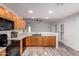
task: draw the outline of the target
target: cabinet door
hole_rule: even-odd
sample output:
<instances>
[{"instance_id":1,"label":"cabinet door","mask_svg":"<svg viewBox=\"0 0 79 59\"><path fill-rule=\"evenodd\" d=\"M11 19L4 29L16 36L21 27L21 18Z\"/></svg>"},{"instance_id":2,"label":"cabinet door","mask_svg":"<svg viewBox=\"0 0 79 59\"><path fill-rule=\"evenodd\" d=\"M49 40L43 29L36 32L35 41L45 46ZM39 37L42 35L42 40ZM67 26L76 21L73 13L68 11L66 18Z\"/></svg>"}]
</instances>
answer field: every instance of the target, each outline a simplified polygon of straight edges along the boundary
<instances>
[{"instance_id":1,"label":"cabinet door","mask_svg":"<svg viewBox=\"0 0 79 59\"><path fill-rule=\"evenodd\" d=\"M44 36L46 37L42 37L43 44L41 45L45 46L48 46L48 37Z\"/></svg>"},{"instance_id":2,"label":"cabinet door","mask_svg":"<svg viewBox=\"0 0 79 59\"><path fill-rule=\"evenodd\" d=\"M1 5L0 8L0 17L6 18L5 17L5 7L4 9Z\"/></svg>"},{"instance_id":3,"label":"cabinet door","mask_svg":"<svg viewBox=\"0 0 79 59\"><path fill-rule=\"evenodd\" d=\"M6 10L5 16L7 17L5 18L11 21L14 21L12 20L13 18L12 13L10 11Z\"/></svg>"},{"instance_id":4,"label":"cabinet door","mask_svg":"<svg viewBox=\"0 0 79 59\"><path fill-rule=\"evenodd\" d=\"M40 36L38 37L37 38L37 46L42 46L43 41L42 43L42 37Z\"/></svg>"},{"instance_id":5,"label":"cabinet door","mask_svg":"<svg viewBox=\"0 0 79 59\"><path fill-rule=\"evenodd\" d=\"M20 42L20 46L19 44L20 50L20 56L22 54L23 50L23 43L21 39ZM15 49L14 48L14 50L15 50Z\"/></svg>"},{"instance_id":6,"label":"cabinet door","mask_svg":"<svg viewBox=\"0 0 79 59\"><path fill-rule=\"evenodd\" d=\"M0 56L6 56L6 50L4 50L0 52Z\"/></svg>"},{"instance_id":7,"label":"cabinet door","mask_svg":"<svg viewBox=\"0 0 79 59\"><path fill-rule=\"evenodd\" d=\"M32 46L37 46L37 37L35 36L33 36L31 40L32 42Z\"/></svg>"},{"instance_id":8,"label":"cabinet door","mask_svg":"<svg viewBox=\"0 0 79 59\"><path fill-rule=\"evenodd\" d=\"M31 46L32 45L31 42L31 37L27 37L26 40L26 46Z\"/></svg>"},{"instance_id":9,"label":"cabinet door","mask_svg":"<svg viewBox=\"0 0 79 59\"><path fill-rule=\"evenodd\" d=\"M52 46L56 46L56 36L51 37L53 38L52 42L53 42Z\"/></svg>"},{"instance_id":10,"label":"cabinet door","mask_svg":"<svg viewBox=\"0 0 79 59\"><path fill-rule=\"evenodd\" d=\"M49 46L54 46L55 48L56 44L56 36L49 36L48 38L48 42Z\"/></svg>"},{"instance_id":11,"label":"cabinet door","mask_svg":"<svg viewBox=\"0 0 79 59\"><path fill-rule=\"evenodd\" d=\"M15 21L17 20L17 16L13 14L12 17L13 17L12 20Z\"/></svg>"}]
</instances>

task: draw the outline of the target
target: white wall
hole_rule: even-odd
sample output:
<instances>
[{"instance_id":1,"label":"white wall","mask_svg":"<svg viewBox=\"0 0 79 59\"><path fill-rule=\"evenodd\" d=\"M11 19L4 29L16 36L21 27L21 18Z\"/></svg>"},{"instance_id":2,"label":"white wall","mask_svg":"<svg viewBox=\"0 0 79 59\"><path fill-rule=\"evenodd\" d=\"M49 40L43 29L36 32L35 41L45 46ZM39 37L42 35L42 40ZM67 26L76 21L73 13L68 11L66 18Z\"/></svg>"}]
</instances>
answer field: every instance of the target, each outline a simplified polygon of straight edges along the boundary
<instances>
[{"instance_id":1,"label":"white wall","mask_svg":"<svg viewBox=\"0 0 79 59\"><path fill-rule=\"evenodd\" d=\"M63 43L72 48L76 50L79 50L79 14L74 14L76 15L73 15L62 20L63 21L57 22L58 28L57 26L58 30L59 36L59 41L63 42ZM64 24L64 38L65 39L61 40L60 36L61 38L60 33L60 25L63 24Z\"/></svg>"},{"instance_id":2,"label":"white wall","mask_svg":"<svg viewBox=\"0 0 79 59\"><path fill-rule=\"evenodd\" d=\"M31 24L29 24L31 27L31 31L34 32L52 32L52 24L45 22L39 22L39 23L35 21L30 20L26 20L27 24L29 22Z\"/></svg>"},{"instance_id":3,"label":"white wall","mask_svg":"<svg viewBox=\"0 0 79 59\"><path fill-rule=\"evenodd\" d=\"M51 29L51 25L47 23L43 22L41 22L38 24L34 22L35 23L31 23L31 26L32 32L51 32L52 30Z\"/></svg>"},{"instance_id":4,"label":"white wall","mask_svg":"<svg viewBox=\"0 0 79 59\"><path fill-rule=\"evenodd\" d=\"M56 25L52 24L52 32L55 32L55 26Z\"/></svg>"}]
</instances>

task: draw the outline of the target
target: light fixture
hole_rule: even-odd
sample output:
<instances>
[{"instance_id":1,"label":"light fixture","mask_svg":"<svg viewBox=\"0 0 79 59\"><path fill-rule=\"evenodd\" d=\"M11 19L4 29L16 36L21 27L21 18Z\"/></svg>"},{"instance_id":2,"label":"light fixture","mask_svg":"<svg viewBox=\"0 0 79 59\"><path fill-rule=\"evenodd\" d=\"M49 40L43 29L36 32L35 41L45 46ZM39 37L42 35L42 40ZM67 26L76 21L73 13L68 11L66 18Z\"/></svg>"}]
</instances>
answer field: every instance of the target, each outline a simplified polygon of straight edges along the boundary
<instances>
[{"instance_id":1,"label":"light fixture","mask_svg":"<svg viewBox=\"0 0 79 59\"><path fill-rule=\"evenodd\" d=\"M43 20L37 18L33 20L35 23L40 24L38 23L43 22Z\"/></svg>"},{"instance_id":2,"label":"light fixture","mask_svg":"<svg viewBox=\"0 0 79 59\"><path fill-rule=\"evenodd\" d=\"M48 19L48 17L44 17L47 19Z\"/></svg>"},{"instance_id":3,"label":"light fixture","mask_svg":"<svg viewBox=\"0 0 79 59\"><path fill-rule=\"evenodd\" d=\"M34 12L31 10L27 11L31 14Z\"/></svg>"},{"instance_id":4,"label":"light fixture","mask_svg":"<svg viewBox=\"0 0 79 59\"><path fill-rule=\"evenodd\" d=\"M49 10L49 14L52 14L54 12L51 10Z\"/></svg>"}]
</instances>

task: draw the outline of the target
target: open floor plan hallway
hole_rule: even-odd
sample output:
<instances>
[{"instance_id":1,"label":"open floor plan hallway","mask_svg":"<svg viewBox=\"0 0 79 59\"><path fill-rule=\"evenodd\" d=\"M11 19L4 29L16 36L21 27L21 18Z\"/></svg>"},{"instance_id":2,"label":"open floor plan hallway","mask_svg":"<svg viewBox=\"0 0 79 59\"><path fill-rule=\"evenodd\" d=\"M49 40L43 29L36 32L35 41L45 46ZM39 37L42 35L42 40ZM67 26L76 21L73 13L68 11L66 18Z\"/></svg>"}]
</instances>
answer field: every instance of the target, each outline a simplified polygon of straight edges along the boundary
<instances>
[{"instance_id":1,"label":"open floor plan hallway","mask_svg":"<svg viewBox=\"0 0 79 59\"><path fill-rule=\"evenodd\" d=\"M76 51L68 47L61 43L60 43L58 48L48 47L27 47L24 53L23 52L23 56L79 56L79 51Z\"/></svg>"}]
</instances>

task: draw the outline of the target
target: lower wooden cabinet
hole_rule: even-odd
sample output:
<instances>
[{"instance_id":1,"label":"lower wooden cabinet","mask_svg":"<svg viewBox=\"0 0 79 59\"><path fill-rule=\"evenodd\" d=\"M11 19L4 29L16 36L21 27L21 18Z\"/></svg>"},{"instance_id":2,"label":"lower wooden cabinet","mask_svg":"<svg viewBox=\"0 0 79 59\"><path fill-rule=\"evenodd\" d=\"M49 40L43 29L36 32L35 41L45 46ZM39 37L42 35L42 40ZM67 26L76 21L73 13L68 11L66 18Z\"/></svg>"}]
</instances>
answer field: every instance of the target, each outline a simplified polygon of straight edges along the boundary
<instances>
[{"instance_id":1,"label":"lower wooden cabinet","mask_svg":"<svg viewBox=\"0 0 79 59\"><path fill-rule=\"evenodd\" d=\"M43 43L41 35L40 37L37 37L37 46L42 46Z\"/></svg>"},{"instance_id":2,"label":"lower wooden cabinet","mask_svg":"<svg viewBox=\"0 0 79 59\"><path fill-rule=\"evenodd\" d=\"M48 46L48 37L43 37L42 40L43 43L41 44L44 46Z\"/></svg>"},{"instance_id":3,"label":"lower wooden cabinet","mask_svg":"<svg viewBox=\"0 0 79 59\"><path fill-rule=\"evenodd\" d=\"M32 35L31 40L31 46L36 46L37 44L37 37L35 36L34 38Z\"/></svg>"},{"instance_id":4,"label":"lower wooden cabinet","mask_svg":"<svg viewBox=\"0 0 79 59\"><path fill-rule=\"evenodd\" d=\"M48 38L48 46L56 46L56 37L54 35L53 37L51 36L49 37Z\"/></svg>"},{"instance_id":5,"label":"lower wooden cabinet","mask_svg":"<svg viewBox=\"0 0 79 59\"><path fill-rule=\"evenodd\" d=\"M26 46L31 46L32 37L27 37L26 40Z\"/></svg>"},{"instance_id":6,"label":"lower wooden cabinet","mask_svg":"<svg viewBox=\"0 0 79 59\"><path fill-rule=\"evenodd\" d=\"M18 44L20 45L18 46L20 51L20 55L22 55L26 48L26 38L25 38L21 40L20 40Z\"/></svg>"},{"instance_id":7,"label":"lower wooden cabinet","mask_svg":"<svg viewBox=\"0 0 79 59\"><path fill-rule=\"evenodd\" d=\"M0 56L6 56L6 50L2 50L1 52L0 50Z\"/></svg>"},{"instance_id":8,"label":"lower wooden cabinet","mask_svg":"<svg viewBox=\"0 0 79 59\"><path fill-rule=\"evenodd\" d=\"M43 46L49 46L47 47L51 46L55 47L56 45L56 36L30 36L26 38L26 46L36 46L41 47L39 46L43 47L41 46L45 47Z\"/></svg>"}]
</instances>

